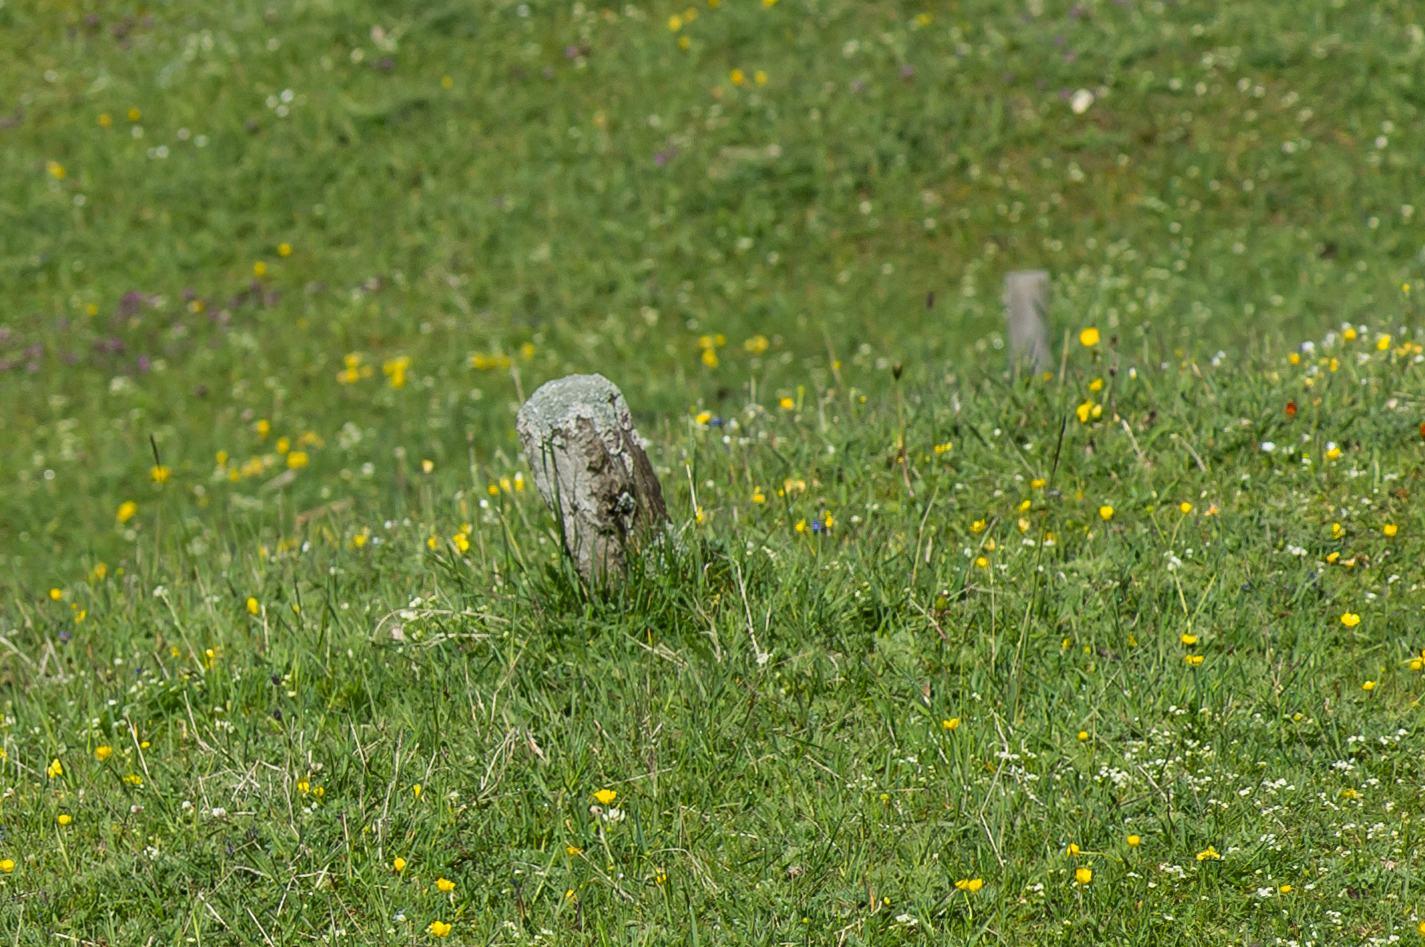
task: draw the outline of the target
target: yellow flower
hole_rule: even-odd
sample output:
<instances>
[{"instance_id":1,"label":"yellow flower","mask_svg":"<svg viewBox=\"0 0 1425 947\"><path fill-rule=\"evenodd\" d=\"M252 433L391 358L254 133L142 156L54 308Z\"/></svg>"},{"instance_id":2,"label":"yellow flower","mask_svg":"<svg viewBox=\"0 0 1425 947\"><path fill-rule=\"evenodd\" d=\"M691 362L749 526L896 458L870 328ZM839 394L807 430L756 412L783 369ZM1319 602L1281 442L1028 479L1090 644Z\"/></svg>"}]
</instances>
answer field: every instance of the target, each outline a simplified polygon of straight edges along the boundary
<instances>
[{"instance_id":1,"label":"yellow flower","mask_svg":"<svg viewBox=\"0 0 1425 947\"><path fill-rule=\"evenodd\" d=\"M260 277L266 274L267 270L266 263L262 261L258 261L253 264L253 271L254 275Z\"/></svg>"},{"instance_id":2,"label":"yellow flower","mask_svg":"<svg viewBox=\"0 0 1425 947\"><path fill-rule=\"evenodd\" d=\"M98 124L102 127L107 128L112 126L112 116L108 113L101 113L98 117Z\"/></svg>"},{"instance_id":3,"label":"yellow flower","mask_svg":"<svg viewBox=\"0 0 1425 947\"><path fill-rule=\"evenodd\" d=\"M677 43L679 50L688 50L691 45L691 39L686 35L679 37Z\"/></svg>"},{"instance_id":4,"label":"yellow flower","mask_svg":"<svg viewBox=\"0 0 1425 947\"><path fill-rule=\"evenodd\" d=\"M310 782L305 778L298 781L296 785L299 792L304 794L308 792L310 788Z\"/></svg>"},{"instance_id":5,"label":"yellow flower","mask_svg":"<svg viewBox=\"0 0 1425 947\"><path fill-rule=\"evenodd\" d=\"M258 601L255 597L249 597L246 601L246 608L249 614L255 616L259 614L260 608Z\"/></svg>"},{"instance_id":6,"label":"yellow flower","mask_svg":"<svg viewBox=\"0 0 1425 947\"><path fill-rule=\"evenodd\" d=\"M103 745L95 748L95 757L101 762L108 760L112 755L113 751L111 746Z\"/></svg>"},{"instance_id":7,"label":"yellow flower","mask_svg":"<svg viewBox=\"0 0 1425 947\"><path fill-rule=\"evenodd\" d=\"M793 399L789 397L784 397L779 400L779 407L785 410L791 410L794 406L795 403Z\"/></svg>"},{"instance_id":8,"label":"yellow flower","mask_svg":"<svg viewBox=\"0 0 1425 947\"><path fill-rule=\"evenodd\" d=\"M1102 378L1097 378L1089 384L1088 388L1092 392L1098 392L1103 389L1104 383Z\"/></svg>"},{"instance_id":9,"label":"yellow flower","mask_svg":"<svg viewBox=\"0 0 1425 947\"><path fill-rule=\"evenodd\" d=\"M1089 733L1086 731L1079 731L1077 735L1078 740L1082 742L1089 740Z\"/></svg>"},{"instance_id":10,"label":"yellow flower","mask_svg":"<svg viewBox=\"0 0 1425 947\"><path fill-rule=\"evenodd\" d=\"M1066 854L1071 857L1075 857L1080 854L1081 850L1079 846L1075 843L1069 843L1066 848Z\"/></svg>"},{"instance_id":11,"label":"yellow flower","mask_svg":"<svg viewBox=\"0 0 1425 947\"><path fill-rule=\"evenodd\" d=\"M1376 342L1376 348L1380 351L1388 351L1392 343L1392 338L1388 335L1381 335Z\"/></svg>"},{"instance_id":12,"label":"yellow flower","mask_svg":"<svg viewBox=\"0 0 1425 947\"><path fill-rule=\"evenodd\" d=\"M1198 640L1197 636L1187 633L1183 633L1180 638L1181 642L1185 645L1190 646L1197 644Z\"/></svg>"},{"instance_id":13,"label":"yellow flower","mask_svg":"<svg viewBox=\"0 0 1425 947\"><path fill-rule=\"evenodd\" d=\"M64 775L64 770L60 761L57 758L52 760L51 764L46 768L46 774L49 779L54 779Z\"/></svg>"},{"instance_id":14,"label":"yellow flower","mask_svg":"<svg viewBox=\"0 0 1425 947\"><path fill-rule=\"evenodd\" d=\"M730 80L735 85L741 85L745 80L745 76L741 69L733 69L730 74Z\"/></svg>"},{"instance_id":15,"label":"yellow flower","mask_svg":"<svg viewBox=\"0 0 1425 947\"><path fill-rule=\"evenodd\" d=\"M1411 670L1418 671L1425 667L1425 661L1420 658L1414 658L1409 663Z\"/></svg>"},{"instance_id":16,"label":"yellow flower","mask_svg":"<svg viewBox=\"0 0 1425 947\"><path fill-rule=\"evenodd\" d=\"M59 825L64 826L71 824L73 817L66 813L58 815L57 821Z\"/></svg>"},{"instance_id":17,"label":"yellow flower","mask_svg":"<svg viewBox=\"0 0 1425 947\"><path fill-rule=\"evenodd\" d=\"M570 846L566 846L566 854L570 856L577 856L583 853L582 849L572 845Z\"/></svg>"},{"instance_id":18,"label":"yellow flower","mask_svg":"<svg viewBox=\"0 0 1425 947\"><path fill-rule=\"evenodd\" d=\"M944 730L951 731L957 730L961 722L959 718L951 718L942 721L942 726Z\"/></svg>"},{"instance_id":19,"label":"yellow flower","mask_svg":"<svg viewBox=\"0 0 1425 947\"><path fill-rule=\"evenodd\" d=\"M1386 537L1393 537L1397 535L1398 527L1394 524L1386 524L1383 528L1383 532Z\"/></svg>"},{"instance_id":20,"label":"yellow flower","mask_svg":"<svg viewBox=\"0 0 1425 947\"><path fill-rule=\"evenodd\" d=\"M1343 331L1343 339L1346 341L1354 341L1357 337L1357 330L1349 327Z\"/></svg>"},{"instance_id":21,"label":"yellow flower","mask_svg":"<svg viewBox=\"0 0 1425 947\"><path fill-rule=\"evenodd\" d=\"M277 248L278 255L284 258L290 256L292 249L291 245L289 243L283 242Z\"/></svg>"},{"instance_id":22,"label":"yellow flower","mask_svg":"<svg viewBox=\"0 0 1425 947\"><path fill-rule=\"evenodd\" d=\"M1362 689L1369 692L1375 689L1377 685L1375 681L1369 680L1362 683Z\"/></svg>"},{"instance_id":23,"label":"yellow flower","mask_svg":"<svg viewBox=\"0 0 1425 947\"><path fill-rule=\"evenodd\" d=\"M956 889L972 893L977 892L983 887L983 879L978 878L968 879L956 880L955 885Z\"/></svg>"},{"instance_id":24,"label":"yellow flower","mask_svg":"<svg viewBox=\"0 0 1425 947\"><path fill-rule=\"evenodd\" d=\"M1191 513L1194 507L1192 503L1184 501L1179 506L1180 512L1185 515Z\"/></svg>"},{"instance_id":25,"label":"yellow flower","mask_svg":"<svg viewBox=\"0 0 1425 947\"><path fill-rule=\"evenodd\" d=\"M51 588L48 593L49 597L52 601L58 601L62 598L63 594L62 590L55 588Z\"/></svg>"},{"instance_id":26,"label":"yellow flower","mask_svg":"<svg viewBox=\"0 0 1425 947\"><path fill-rule=\"evenodd\" d=\"M1358 614L1348 612L1341 615L1340 622L1347 627L1356 627L1360 622L1360 618Z\"/></svg>"},{"instance_id":27,"label":"yellow flower","mask_svg":"<svg viewBox=\"0 0 1425 947\"><path fill-rule=\"evenodd\" d=\"M405 385L406 373L410 366L411 362L410 358L406 356L401 356L394 359L387 360L383 364L383 373L388 376L391 387L400 388Z\"/></svg>"},{"instance_id":28,"label":"yellow flower","mask_svg":"<svg viewBox=\"0 0 1425 947\"><path fill-rule=\"evenodd\" d=\"M0 871L7 874L13 872L15 867L15 863L12 859L6 858L0 861Z\"/></svg>"},{"instance_id":29,"label":"yellow flower","mask_svg":"<svg viewBox=\"0 0 1425 947\"><path fill-rule=\"evenodd\" d=\"M1196 667L1201 665L1204 659L1202 655L1185 655L1184 660L1189 666Z\"/></svg>"},{"instance_id":30,"label":"yellow flower","mask_svg":"<svg viewBox=\"0 0 1425 947\"><path fill-rule=\"evenodd\" d=\"M976 558L975 563L976 566L982 568L988 568L989 564L988 560L982 556Z\"/></svg>"},{"instance_id":31,"label":"yellow flower","mask_svg":"<svg viewBox=\"0 0 1425 947\"><path fill-rule=\"evenodd\" d=\"M766 502L766 497L761 488L755 488L751 500L754 503L761 504Z\"/></svg>"},{"instance_id":32,"label":"yellow flower","mask_svg":"<svg viewBox=\"0 0 1425 947\"><path fill-rule=\"evenodd\" d=\"M715 349L707 348L702 351L701 356L702 362L709 368L714 369L718 367L720 363Z\"/></svg>"},{"instance_id":33,"label":"yellow flower","mask_svg":"<svg viewBox=\"0 0 1425 947\"><path fill-rule=\"evenodd\" d=\"M142 787L143 783L143 778L136 774L130 774L124 778L124 782L125 782L136 787Z\"/></svg>"},{"instance_id":34,"label":"yellow flower","mask_svg":"<svg viewBox=\"0 0 1425 947\"><path fill-rule=\"evenodd\" d=\"M462 554L468 552L470 545L469 541L464 533L456 533L451 537L451 541L458 551Z\"/></svg>"},{"instance_id":35,"label":"yellow flower","mask_svg":"<svg viewBox=\"0 0 1425 947\"><path fill-rule=\"evenodd\" d=\"M455 883L443 877L439 877L436 882L436 886L441 893L449 893L455 890Z\"/></svg>"},{"instance_id":36,"label":"yellow flower","mask_svg":"<svg viewBox=\"0 0 1425 947\"><path fill-rule=\"evenodd\" d=\"M171 477L171 468L163 465L155 465L151 470L150 474L153 482L160 484L164 483Z\"/></svg>"},{"instance_id":37,"label":"yellow flower","mask_svg":"<svg viewBox=\"0 0 1425 947\"><path fill-rule=\"evenodd\" d=\"M1361 794L1354 788L1347 788L1340 793L1341 797L1345 798L1349 800L1354 800L1360 798Z\"/></svg>"},{"instance_id":38,"label":"yellow flower","mask_svg":"<svg viewBox=\"0 0 1425 947\"><path fill-rule=\"evenodd\" d=\"M141 110L135 107L128 110L127 115L128 119L132 122L138 122L141 118Z\"/></svg>"},{"instance_id":39,"label":"yellow flower","mask_svg":"<svg viewBox=\"0 0 1425 947\"><path fill-rule=\"evenodd\" d=\"M58 180L63 179L66 175L66 170L63 165L55 161L51 160L46 162L46 170L51 176Z\"/></svg>"},{"instance_id":40,"label":"yellow flower","mask_svg":"<svg viewBox=\"0 0 1425 947\"><path fill-rule=\"evenodd\" d=\"M399 873L403 871L407 864L406 860L403 858L398 856L393 860L392 864L393 870Z\"/></svg>"},{"instance_id":41,"label":"yellow flower","mask_svg":"<svg viewBox=\"0 0 1425 947\"><path fill-rule=\"evenodd\" d=\"M1099 330L1095 327L1089 327L1082 330L1079 335L1079 340L1084 347L1091 347L1097 345L1100 341L1100 335Z\"/></svg>"},{"instance_id":42,"label":"yellow flower","mask_svg":"<svg viewBox=\"0 0 1425 947\"><path fill-rule=\"evenodd\" d=\"M1126 839L1127 843L1130 847L1139 847L1141 840L1140 836L1134 834L1129 834Z\"/></svg>"},{"instance_id":43,"label":"yellow flower","mask_svg":"<svg viewBox=\"0 0 1425 947\"><path fill-rule=\"evenodd\" d=\"M1290 884L1284 884L1279 887L1279 892L1283 894L1290 894L1294 887Z\"/></svg>"},{"instance_id":44,"label":"yellow flower","mask_svg":"<svg viewBox=\"0 0 1425 947\"><path fill-rule=\"evenodd\" d=\"M432 936L439 938L446 938L450 933L452 928L450 924L437 920L431 922L428 929Z\"/></svg>"},{"instance_id":45,"label":"yellow flower","mask_svg":"<svg viewBox=\"0 0 1425 947\"><path fill-rule=\"evenodd\" d=\"M1293 365L1299 365L1301 360L1299 355L1296 353L1291 353L1288 357L1289 363Z\"/></svg>"},{"instance_id":46,"label":"yellow flower","mask_svg":"<svg viewBox=\"0 0 1425 947\"><path fill-rule=\"evenodd\" d=\"M594 793L595 798L601 805L609 805L614 801L617 795L617 791L609 789L602 789Z\"/></svg>"},{"instance_id":47,"label":"yellow flower","mask_svg":"<svg viewBox=\"0 0 1425 947\"><path fill-rule=\"evenodd\" d=\"M288 469L295 469L305 467L308 463L308 455L303 451L290 451L286 457L286 461Z\"/></svg>"},{"instance_id":48,"label":"yellow flower","mask_svg":"<svg viewBox=\"0 0 1425 947\"><path fill-rule=\"evenodd\" d=\"M984 531L987 525L985 520L977 520L972 523L970 528L972 533L976 533L977 534Z\"/></svg>"},{"instance_id":49,"label":"yellow flower","mask_svg":"<svg viewBox=\"0 0 1425 947\"><path fill-rule=\"evenodd\" d=\"M712 418L711 412L707 411L700 411L694 418L695 422L700 425L706 425Z\"/></svg>"},{"instance_id":50,"label":"yellow flower","mask_svg":"<svg viewBox=\"0 0 1425 947\"><path fill-rule=\"evenodd\" d=\"M1104 505L1100 507L1099 512L1100 517L1105 521L1111 520L1114 514L1114 510L1112 506L1108 505Z\"/></svg>"},{"instance_id":51,"label":"yellow flower","mask_svg":"<svg viewBox=\"0 0 1425 947\"><path fill-rule=\"evenodd\" d=\"M1330 371L1334 372L1338 371L1339 367L1339 360L1333 357L1331 358L1328 366Z\"/></svg>"},{"instance_id":52,"label":"yellow flower","mask_svg":"<svg viewBox=\"0 0 1425 947\"><path fill-rule=\"evenodd\" d=\"M1075 413L1081 423L1088 423L1094 406L1093 401L1086 401L1078 406Z\"/></svg>"},{"instance_id":53,"label":"yellow flower","mask_svg":"<svg viewBox=\"0 0 1425 947\"><path fill-rule=\"evenodd\" d=\"M415 784L411 787L415 798L419 798L422 792L422 786L419 784Z\"/></svg>"},{"instance_id":54,"label":"yellow flower","mask_svg":"<svg viewBox=\"0 0 1425 947\"><path fill-rule=\"evenodd\" d=\"M277 440L275 447L276 452L285 455L290 450L291 444L289 437L282 436Z\"/></svg>"},{"instance_id":55,"label":"yellow flower","mask_svg":"<svg viewBox=\"0 0 1425 947\"><path fill-rule=\"evenodd\" d=\"M671 32L676 32L682 29L684 22L681 16L674 14L668 19L668 27Z\"/></svg>"},{"instance_id":56,"label":"yellow flower","mask_svg":"<svg viewBox=\"0 0 1425 947\"><path fill-rule=\"evenodd\" d=\"M771 343L765 336L758 334L744 341L743 346L744 350L750 354L757 355L766 351Z\"/></svg>"},{"instance_id":57,"label":"yellow flower","mask_svg":"<svg viewBox=\"0 0 1425 947\"><path fill-rule=\"evenodd\" d=\"M1078 884L1083 885L1087 885L1091 883L1093 877L1093 873L1092 869L1085 867L1080 867L1075 870L1075 879Z\"/></svg>"},{"instance_id":58,"label":"yellow flower","mask_svg":"<svg viewBox=\"0 0 1425 947\"><path fill-rule=\"evenodd\" d=\"M132 501L124 501L119 507L116 516L117 521L122 524L126 523L136 515L138 509L137 504Z\"/></svg>"},{"instance_id":59,"label":"yellow flower","mask_svg":"<svg viewBox=\"0 0 1425 947\"><path fill-rule=\"evenodd\" d=\"M758 70L754 75L754 82L759 85L766 85L768 78L766 71Z\"/></svg>"},{"instance_id":60,"label":"yellow flower","mask_svg":"<svg viewBox=\"0 0 1425 947\"><path fill-rule=\"evenodd\" d=\"M1196 860L1200 862L1208 860L1218 859L1222 858L1212 845L1206 849L1196 854Z\"/></svg>"},{"instance_id":61,"label":"yellow flower","mask_svg":"<svg viewBox=\"0 0 1425 947\"><path fill-rule=\"evenodd\" d=\"M1330 448L1326 453L1326 457L1330 460L1337 460L1341 455L1341 450L1338 448Z\"/></svg>"}]
</instances>

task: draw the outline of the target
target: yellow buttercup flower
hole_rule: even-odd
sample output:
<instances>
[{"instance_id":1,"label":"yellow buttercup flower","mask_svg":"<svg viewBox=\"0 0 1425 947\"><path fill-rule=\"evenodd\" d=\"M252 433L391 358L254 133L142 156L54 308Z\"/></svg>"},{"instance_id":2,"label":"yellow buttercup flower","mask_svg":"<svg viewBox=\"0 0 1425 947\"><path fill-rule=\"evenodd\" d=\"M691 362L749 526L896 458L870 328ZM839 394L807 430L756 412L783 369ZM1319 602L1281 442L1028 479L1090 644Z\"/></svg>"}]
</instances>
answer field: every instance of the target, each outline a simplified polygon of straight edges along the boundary
<instances>
[{"instance_id":1,"label":"yellow buttercup flower","mask_svg":"<svg viewBox=\"0 0 1425 947\"><path fill-rule=\"evenodd\" d=\"M60 814L57 818L58 825L65 826L71 824L73 817L66 813L64 814Z\"/></svg>"},{"instance_id":2,"label":"yellow buttercup flower","mask_svg":"<svg viewBox=\"0 0 1425 947\"><path fill-rule=\"evenodd\" d=\"M942 726L944 730L953 731L959 728L961 722L959 718L951 718L942 721Z\"/></svg>"},{"instance_id":3,"label":"yellow buttercup flower","mask_svg":"<svg viewBox=\"0 0 1425 947\"><path fill-rule=\"evenodd\" d=\"M407 864L406 860L403 858L398 856L393 860L392 865L393 869L398 873L403 871Z\"/></svg>"},{"instance_id":4,"label":"yellow buttercup flower","mask_svg":"<svg viewBox=\"0 0 1425 947\"><path fill-rule=\"evenodd\" d=\"M1383 532L1386 537L1393 537L1397 535L1398 531L1398 527L1394 524L1386 524L1383 528Z\"/></svg>"},{"instance_id":5,"label":"yellow buttercup flower","mask_svg":"<svg viewBox=\"0 0 1425 947\"><path fill-rule=\"evenodd\" d=\"M0 861L0 871L7 874L13 872L15 867L15 863L12 859L6 858Z\"/></svg>"},{"instance_id":6,"label":"yellow buttercup flower","mask_svg":"<svg viewBox=\"0 0 1425 947\"><path fill-rule=\"evenodd\" d=\"M1185 655L1184 660L1189 666L1196 667L1201 665L1204 659L1202 655Z\"/></svg>"},{"instance_id":7,"label":"yellow buttercup flower","mask_svg":"<svg viewBox=\"0 0 1425 947\"><path fill-rule=\"evenodd\" d=\"M1368 680L1362 683L1362 689L1369 692L1375 689L1377 685L1376 681Z\"/></svg>"},{"instance_id":8,"label":"yellow buttercup flower","mask_svg":"<svg viewBox=\"0 0 1425 947\"><path fill-rule=\"evenodd\" d=\"M601 805L609 805L614 801L617 795L617 791L609 789L602 789L594 793L595 798Z\"/></svg>"},{"instance_id":9,"label":"yellow buttercup flower","mask_svg":"<svg viewBox=\"0 0 1425 947\"><path fill-rule=\"evenodd\" d=\"M972 533L976 533L977 534L984 531L987 525L985 520L977 520L972 523L970 528Z\"/></svg>"},{"instance_id":10,"label":"yellow buttercup flower","mask_svg":"<svg viewBox=\"0 0 1425 947\"><path fill-rule=\"evenodd\" d=\"M257 616L260 610L260 606L258 600L254 597L249 597L246 601L246 609L250 615Z\"/></svg>"},{"instance_id":11,"label":"yellow buttercup flower","mask_svg":"<svg viewBox=\"0 0 1425 947\"><path fill-rule=\"evenodd\" d=\"M1114 508L1109 505L1102 505L1099 510L1099 515L1104 521L1108 521L1112 519L1114 514Z\"/></svg>"},{"instance_id":12,"label":"yellow buttercup flower","mask_svg":"<svg viewBox=\"0 0 1425 947\"><path fill-rule=\"evenodd\" d=\"M112 755L113 751L112 747L105 745L95 748L95 757L101 762L108 760Z\"/></svg>"},{"instance_id":13,"label":"yellow buttercup flower","mask_svg":"<svg viewBox=\"0 0 1425 947\"><path fill-rule=\"evenodd\" d=\"M968 879L956 880L955 885L956 889L973 893L978 892L983 886L983 879L978 878Z\"/></svg>"},{"instance_id":14,"label":"yellow buttercup flower","mask_svg":"<svg viewBox=\"0 0 1425 947\"><path fill-rule=\"evenodd\" d=\"M1184 633L1180 637L1181 642L1185 645L1190 646L1197 644L1198 640L1197 636L1188 633Z\"/></svg>"},{"instance_id":15,"label":"yellow buttercup flower","mask_svg":"<svg viewBox=\"0 0 1425 947\"><path fill-rule=\"evenodd\" d=\"M64 770L60 761L56 757L46 769L47 778L54 779L64 775Z\"/></svg>"},{"instance_id":16,"label":"yellow buttercup flower","mask_svg":"<svg viewBox=\"0 0 1425 947\"><path fill-rule=\"evenodd\" d=\"M1129 834L1126 839L1127 843L1130 847L1138 847L1141 842L1141 837L1135 834Z\"/></svg>"},{"instance_id":17,"label":"yellow buttercup flower","mask_svg":"<svg viewBox=\"0 0 1425 947\"><path fill-rule=\"evenodd\" d=\"M1091 392L1098 392L1102 390L1104 383L1102 378L1097 378L1090 383L1088 387Z\"/></svg>"},{"instance_id":18,"label":"yellow buttercup flower","mask_svg":"<svg viewBox=\"0 0 1425 947\"><path fill-rule=\"evenodd\" d=\"M1348 612L1341 615L1340 622L1348 628L1357 626L1361 620L1358 614Z\"/></svg>"},{"instance_id":19,"label":"yellow buttercup flower","mask_svg":"<svg viewBox=\"0 0 1425 947\"><path fill-rule=\"evenodd\" d=\"M448 893L453 892L456 886L453 882L443 877L439 877L436 882L436 886L439 891L443 893Z\"/></svg>"},{"instance_id":20,"label":"yellow buttercup flower","mask_svg":"<svg viewBox=\"0 0 1425 947\"><path fill-rule=\"evenodd\" d=\"M1080 867L1075 870L1075 879L1078 884L1086 886L1091 883L1093 877L1093 873L1092 869L1085 867Z\"/></svg>"},{"instance_id":21,"label":"yellow buttercup flower","mask_svg":"<svg viewBox=\"0 0 1425 947\"><path fill-rule=\"evenodd\" d=\"M450 934L452 927L449 923L436 920L431 922L428 929L432 936L439 938L445 938Z\"/></svg>"},{"instance_id":22,"label":"yellow buttercup flower","mask_svg":"<svg viewBox=\"0 0 1425 947\"><path fill-rule=\"evenodd\" d=\"M1077 739L1081 742L1087 741L1089 738L1089 733L1086 731L1079 731L1077 735Z\"/></svg>"},{"instance_id":23,"label":"yellow buttercup flower","mask_svg":"<svg viewBox=\"0 0 1425 947\"><path fill-rule=\"evenodd\" d=\"M1089 327L1082 330L1079 335L1079 340L1084 347L1092 347L1100 343L1100 335L1099 330L1095 327Z\"/></svg>"},{"instance_id":24,"label":"yellow buttercup flower","mask_svg":"<svg viewBox=\"0 0 1425 947\"><path fill-rule=\"evenodd\" d=\"M1196 854L1196 860L1200 862L1208 860L1212 860L1221 859L1221 855L1217 852L1213 846L1210 846L1206 849Z\"/></svg>"},{"instance_id":25,"label":"yellow buttercup flower","mask_svg":"<svg viewBox=\"0 0 1425 947\"><path fill-rule=\"evenodd\" d=\"M1185 501L1179 505L1180 512L1185 515L1191 513L1194 508L1192 503Z\"/></svg>"},{"instance_id":26,"label":"yellow buttercup flower","mask_svg":"<svg viewBox=\"0 0 1425 947\"><path fill-rule=\"evenodd\" d=\"M150 470L150 475L153 482L161 485L171 478L171 468L164 465L156 465Z\"/></svg>"},{"instance_id":27,"label":"yellow buttercup flower","mask_svg":"<svg viewBox=\"0 0 1425 947\"><path fill-rule=\"evenodd\" d=\"M136 515L138 509L137 504L132 501L124 501L119 507L116 516L117 521L121 524L126 523Z\"/></svg>"}]
</instances>

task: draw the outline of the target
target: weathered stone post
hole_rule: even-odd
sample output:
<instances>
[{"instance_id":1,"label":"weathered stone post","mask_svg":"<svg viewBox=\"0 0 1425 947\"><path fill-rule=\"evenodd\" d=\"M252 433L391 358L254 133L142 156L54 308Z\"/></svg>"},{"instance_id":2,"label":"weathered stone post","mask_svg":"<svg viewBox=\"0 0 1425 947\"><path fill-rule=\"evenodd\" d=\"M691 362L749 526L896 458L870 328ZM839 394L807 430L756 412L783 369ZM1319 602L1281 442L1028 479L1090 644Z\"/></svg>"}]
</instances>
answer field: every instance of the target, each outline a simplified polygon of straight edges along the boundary
<instances>
[{"instance_id":1,"label":"weathered stone post","mask_svg":"<svg viewBox=\"0 0 1425 947\"><path fill-rule=\"evenodd\" d=\"M544 384L532 394L519 411L515 425L539 491L562 522L565 547L585 581L605 581L624 571L625 553L662 528L668 520L661 485L647 457L620 389L600 374L567 376Z\"/></svg>"},{"instance_id":2,"label":"weathered stone post","mask_svg":"<svg viewBox=\"0 0 1425 947\"><path fill-rule=\"evenodd\" d=\"M1049 298L1049 276L1045 270L1012 271L1005 276L1005 293L1006 315L1010 347L1011 367L1029 365L1037 372L1047 370L1052 362L1047 325Z\"/></svg>"}]
</instances>

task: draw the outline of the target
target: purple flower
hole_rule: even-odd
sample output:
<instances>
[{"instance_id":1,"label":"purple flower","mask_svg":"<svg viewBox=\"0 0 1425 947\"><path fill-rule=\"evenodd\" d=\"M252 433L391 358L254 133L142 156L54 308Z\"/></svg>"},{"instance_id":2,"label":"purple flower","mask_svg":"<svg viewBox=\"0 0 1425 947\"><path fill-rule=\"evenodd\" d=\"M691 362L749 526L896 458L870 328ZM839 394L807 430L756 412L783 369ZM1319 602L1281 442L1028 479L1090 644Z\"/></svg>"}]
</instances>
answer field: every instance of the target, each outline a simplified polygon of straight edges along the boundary
<instances>
[{"instance_id":1,"label":"purple flower","mask_svg":"<svg viewBox=\"0 0 1425 947\"><path fill-rule=\"evenodd\" d=\"M1062 88L1059 92L1059 99L1066 101L1072 98L1073 90L1066 88Z\"/></svg>"},{"instance_id":2,"label":"purple flower","mask_svg":"<svg viewBox=\"0 0 1425 947\"><path fill-rule=\"evenodd\" d=\"M149 357L146 355L140 355L137 360L137 365L138 371L145 373L149 371L151 367L151 363Z\"/></svg>"},{"instance_id":3,"label":"purple flower","mask_svg":"<svg viewBox=\"0 0 1425 947\"><path fill-rule=\"evenodd\" d=\"M900 72L901 77L907 79L912 78L915 74L915 68L911 65L908 64L901 67Z\"/></svg>"},{"instance_id":4,"label":"purple flower","mask_svg":"<svg viewBox=\"0 0 1425 947\"><path fill-rule=\"evenodd\" d=\"M851 84L851 90L855 93L863 92L866 86L864 81L858 79L853 81Z\"/></svg>"},{"instance_id":5,"label":"purple flower","mask_svg":"<svg viewBox=\"0 0 1425 947\"><path fill-rule=\"evenodd\" d=\"M567 59L574 59L578 57L580 53L579 47L571 44L566 46L564 52Z\"/></svg>"}]
</instances>

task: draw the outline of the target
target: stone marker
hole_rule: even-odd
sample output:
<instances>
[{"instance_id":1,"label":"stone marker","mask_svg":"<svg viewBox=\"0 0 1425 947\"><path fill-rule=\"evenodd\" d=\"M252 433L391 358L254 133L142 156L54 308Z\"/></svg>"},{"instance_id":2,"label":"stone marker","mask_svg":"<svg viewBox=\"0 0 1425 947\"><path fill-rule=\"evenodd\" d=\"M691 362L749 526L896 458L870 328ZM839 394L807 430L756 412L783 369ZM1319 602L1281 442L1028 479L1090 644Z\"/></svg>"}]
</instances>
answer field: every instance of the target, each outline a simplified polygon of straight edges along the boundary
<instances>
[{"instance_id":1,"label":"stone marker","mask_svg":"<svg viewBox=\"0 0 1425 947\"><path fill-rule=\"evenodd\" d=\"M626 550L637 546L645 537L660 531L668 519L661 486L643 447L620 389L601 375L570 375L541 385L519 410L515 426L540 493L562 521L565 545L585 581L604 581L623 571Z\"/></svg>"},{"instance_id":2,"label":"stone marker","mask_svg":"<svg viewBox=\"0 0 1425 947\"><path fill-rule=\"evenodd\" d=\"M1029 365L1036 371L1044 371L1050 367L1052 358L1049 346L1047 323L1049 296L1049 275L1043 270L1012 271L1005 276L1005 292L1006 314L1012 366Z\"/></svg>"}]
</instances>

